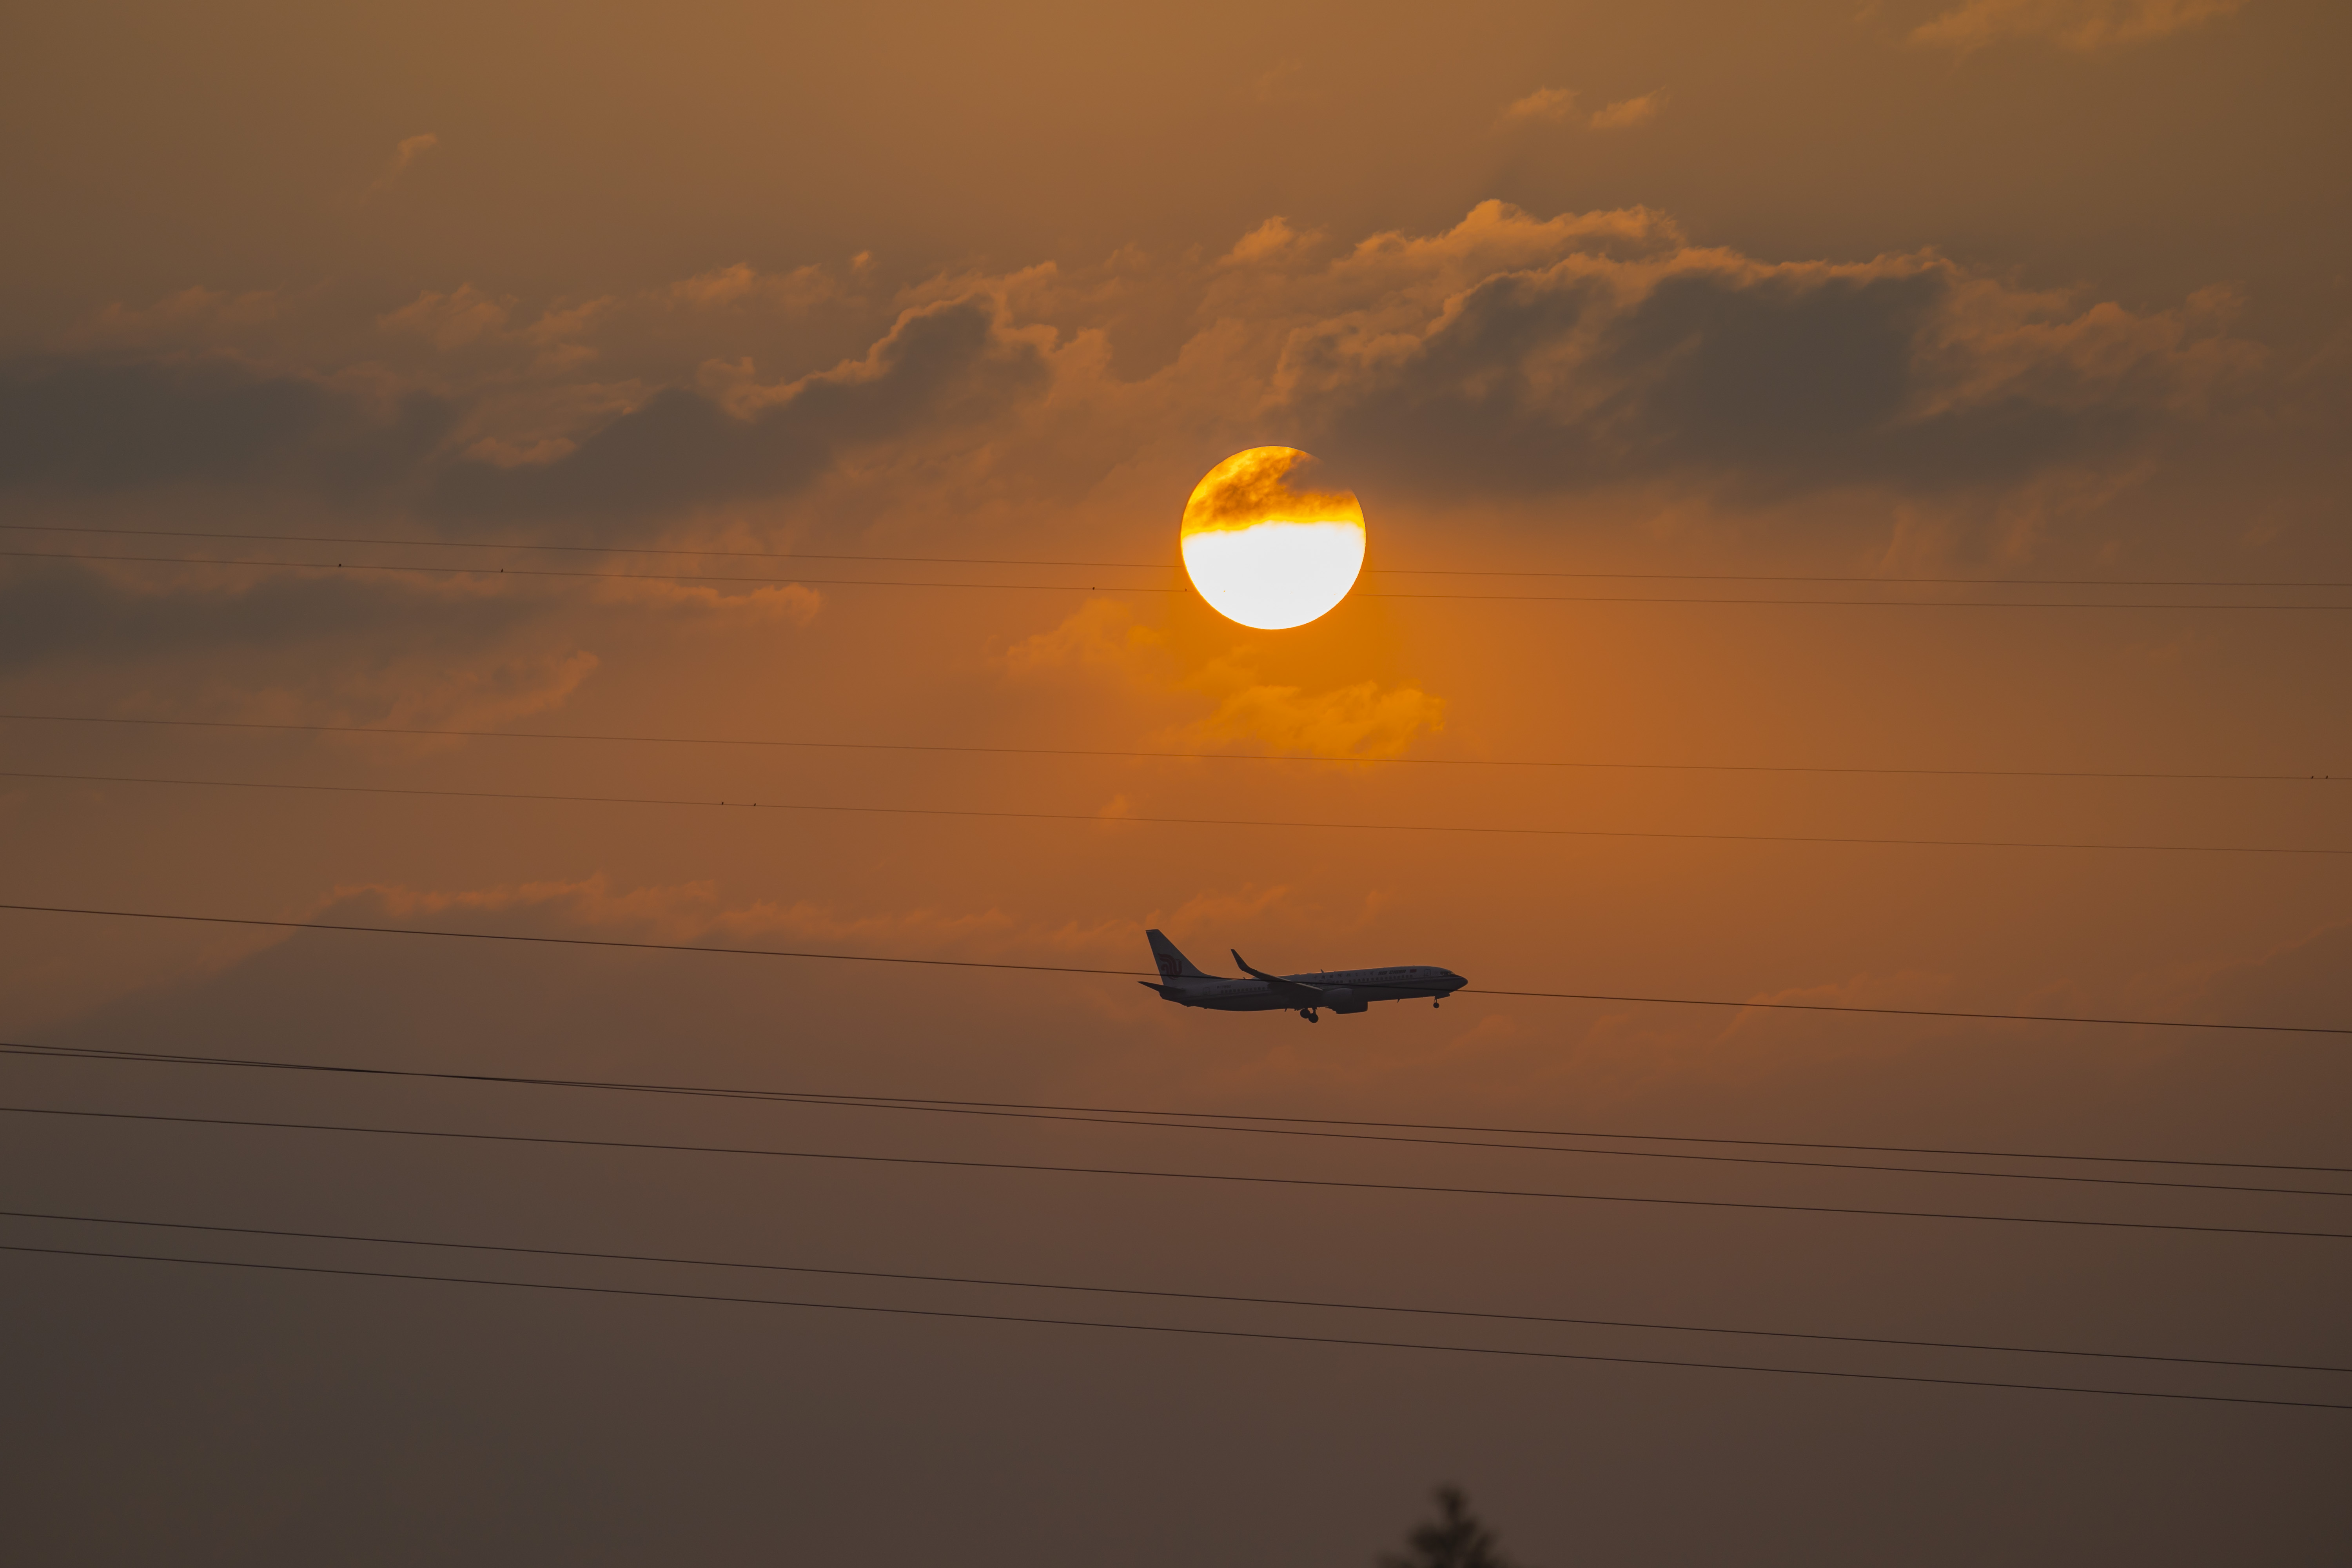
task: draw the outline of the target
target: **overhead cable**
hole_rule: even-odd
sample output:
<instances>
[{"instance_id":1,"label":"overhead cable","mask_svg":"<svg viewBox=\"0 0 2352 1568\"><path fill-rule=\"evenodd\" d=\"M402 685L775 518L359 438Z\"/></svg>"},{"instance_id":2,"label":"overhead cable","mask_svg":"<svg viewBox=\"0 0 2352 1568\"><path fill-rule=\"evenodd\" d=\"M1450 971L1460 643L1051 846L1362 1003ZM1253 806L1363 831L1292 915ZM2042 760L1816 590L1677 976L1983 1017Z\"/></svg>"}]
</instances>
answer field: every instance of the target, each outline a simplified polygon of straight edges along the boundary
<instances>
[{"instance_id":1,"label":"overhead cable","mask_svg":"<svg viewBox=\"0 0 2352 1568\"><path fill-rule=\"evenodd\" d=\"M36 1211L0 1210L0 1217L278 1238L314 1240L667 1266L777 1272L835 1278L1127 1297L1153 1300L1447 1318L1530 1325L1587 1327L2007 1354L2024 1354L2248 1370L2352 1374L2350 1366L1811 1332L1289 1298L850 1268L765 1261L641 1254Z\"/></svg>"},{"instance_id":2,"label":"overhead cable","mask_svg":"<svg viewBox=\"0 0 2352 1568\"><path fill-rule=\"evenodd\" d=\"M755 559L795 559L881 563L940 564L1150 571L1173 570L1174 562L1118 562L867 554L690 546L656 547L535 542L305 535L238 531L0 523L0 530L34 532L460 550ZM2301 580L2200 580L2168 578L2038 578L1935 575L1608 572L1490 568L1424 568L1367 565L1366 573L1391 575L1554 578L1586 580L1809 583L2044 586L2168 587L2219 589L2352 588L2352 581Z\"/></svg>"},{"instance_id":3,"label":"overhead cable","mask_svg":"<svg viewBox=\"0 0 2352 1568\"><path fill-rule=\"evenodd\" d=\"M1037 757L1259 763L1360 766L1418 766L1872 776L2232 782L2352 782L2352 774L1812 766L1603 761L1244 753L1055 747L1031 747L541 731L380 725L347 725L95 715L0 713L0 721L394 737L453 738Z\"/></svg>"},{"instance_id":4,"label":"overhead cable","mask_svg":"<svg viewBox=\"0 0 2352 1568\"><path fill-rule=\"evenodd\" d=\"M541 945L901 965L934 968L1136 978L1149 972L1129 969L832 952L509 932L467 931L419 927L281 920L0 901L0 910L297 931L501 942ZM1775 1001L1757 1001L1465 987L1453 994L1591 1002L1964 1020L2352 1037L2352 1026L2053 1015Z\"/></svg>"},{"instance_id":5,"label":"overhead cable","mask_svg":"<svg viewBox=\"0 0 2352 1568\"><path fill-rule=\"evenodd\" d=\"M1168 1116L1200 1116L1208 1113L995 1105L912 1097L840 1096L814 1090L751 1090L293 1061L0 1042L0 1055L95 1063L206 1067L493 1085L572 1089L828 1108L904 1112L1436 1147L1768 1166L1843 1172L1911 1174L2273 1195L2352 1197L2352 1191L2014 1171L1989 1171L1665 1151L1520 1143L1413 1135L1327 1130L1343 1123L1290 1127L1236 1125L1238 1115L1224 1121L1162 1120ZM1706 1139L1570 1132L1557 1136L1634 1138L1661 1142L1715 1142ZM2095 1157L2074 1154L2057 1157L2080 1161Z\"/></svg>"},{"instance_id":6,"label":"overhead cable","mask_svg":"<svg viewBox=\"0 0 2352 1568\"><path fill-rule=\"evenodd\" d=\"M100 552L0 551L0 558L177 565L214 568L371 573L415 575L506 576L542 579L641 581L751 585L783 584L822 587L863 587L1127 595L1183 595L1190 587L888 579L828 579L799 575L597 571L582 569L415 565L350 562L158 556ZM2207 612L2340 612L2352 610L2352 604L2141 601L1720 597L1613 595L1597 595L1402 593L1363 589L1349 596L1367 599L1533 604L2025 610L2121 610Z\"/></svg>"},{"instance_id":7,"label":"overhead cable","mask_svg":"<svg viewBox=\"0 0 2352 1568\"><path fill-rule=\"evenodd\" d=\"M1484 1355L1529 1359L1727 1371L1865 1381L2314 1409L2352 1410L2352 1405L2227 1395L2042 1384L1908 1374L1777 1367L1560 1352L1360 1339L1251 1331L1052 1318L944 1310L809 1301L619 1287L500 1279L301 1265L0 1244L0 1251L323 1276L469 1285L562 1293L683 1300L969 1321L989 1321L1212 1338Z\"/></svg>"},{"instance_id":8,"label":"overhead cable","mask_svg":"<svg viewBox=\"0 0 2352 1568\"><path fill-rule=\"evenodd\" d=\"M1003 810L971 807L925 807L657 796L611 795L133 775L26 770L0 770L0 778L42 781L543 804L599 805L986 820L1388 833L1450 833L1490 837L1858 847L2302 856L2352 856L2352 847L1937 838L1848 836L1748 834L1445 824L1345 822Z\"/></svg>"},{"instance_id":9,"label":"overhead cable","mask_svg":"<svg viewBox=\"0 0 2352 1568\"><path fill-rule=\"evenodd\" d=\"M2169 1233L2352 1241L2352 1233L2274 1226L2199 1225L2157 1221L1969 1213L1568 1192L1543 1190L1062 1164L603 1139L44 1107L0 1104L0 1114L99 1121L428 1139L539 1146L689 1153L865 1164L1310 1188L1322 1190L1505 1198L1736 1211L1877 1217Z\"/></svg>"}]
</instances>

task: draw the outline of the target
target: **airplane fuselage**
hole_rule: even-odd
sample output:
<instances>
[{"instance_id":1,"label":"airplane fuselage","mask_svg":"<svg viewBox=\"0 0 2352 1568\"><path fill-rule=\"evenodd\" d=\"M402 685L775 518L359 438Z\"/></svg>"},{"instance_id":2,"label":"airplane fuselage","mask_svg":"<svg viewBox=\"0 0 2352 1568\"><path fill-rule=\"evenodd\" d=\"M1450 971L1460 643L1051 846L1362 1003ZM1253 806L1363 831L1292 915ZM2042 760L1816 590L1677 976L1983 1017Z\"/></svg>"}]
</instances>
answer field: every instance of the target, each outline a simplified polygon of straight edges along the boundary
<instances>
[{"instance_id":1,"label":"airplane fuselage","mask_svg":"<svg viewBox=\"0 0 2352 1568\"><path fill-rule=\"evenodd\" d=\"M1282 975L1274 980L1203 978L1177 980L1150 986L1161 995L1182 1005L1213 1010L1244 1012L1320 1008L1341 1014L1363 1013L1372 1002L1411 999L1441 1000L1467 984L1465 978L1449 970L1433 966L1396 966L1392 967ZM1300 993L1313 991L1313 998Z\"/></svg>"},{"instance_id":2,"label":"airplane fuselage","mask_svg":"<svg viewBox=\"0 0 2352 1568\"><path fill-rule=\"evenodd\" d=\"M1249 978L1233 979L1210 975L1197 967L1157 929L1145 933L1160 976L1160 982L1139 982L1166 999L1189 1007L1239 1012L1289 1010L1315 1022L1322 1009L1342 1014L1363 1014L1373 1002L1423 998L1436 1004L1467 984L1462 975L1439 966L1413 965L1278 975L1254 967L1235 951L1231 956Z\"/></svg>"}]
</instances>

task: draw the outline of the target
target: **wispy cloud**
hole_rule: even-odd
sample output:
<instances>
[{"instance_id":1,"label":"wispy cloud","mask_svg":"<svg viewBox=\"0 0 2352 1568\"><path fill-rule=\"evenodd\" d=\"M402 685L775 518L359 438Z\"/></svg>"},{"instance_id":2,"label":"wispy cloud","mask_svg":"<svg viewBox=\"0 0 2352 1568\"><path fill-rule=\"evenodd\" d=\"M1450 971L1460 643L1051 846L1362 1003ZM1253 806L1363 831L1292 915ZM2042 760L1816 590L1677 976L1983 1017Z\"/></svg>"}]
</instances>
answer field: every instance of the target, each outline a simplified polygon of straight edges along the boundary
<instances>
[{"instance_id":1,"label":"wispy cloud","mask_svg":"<svg viewBox=\"0 0 2352 1568\"><path fill-rule=\"evenodd\" d=\"M2041 39L2084 54L2132 43L2151 41L2241 10L2247 0L1969 0L1916 26L1908 37L1913 44L1948 48L1962 56L2005 40Z\"/></svg>"},{"instance_id":2,"label":"wispy cloud","mask_svg":"<svg viewBox=\"0 0 2352 1568\"><path fill-rule=\"evenodd\" d=\"M1611 103L1592 113L1589 123L1596 130L1616 130L1635 128L1646 124L1655 118L1665 100L1663 92L1654 91L1638 97Z\"/></svg>"},{"instance_id":3,"label":"wispy cloud","mask_svg":"<svg viewBox=\"0 0 2352 1568\"><path fill-rule=\"evenodd\" d=\"M449 292L426 290L415 300L377 319L379 327L389 331L416 333L445 352L464 346L506 328L512 300L493 299L467 283Z\"/></svg>"},{"instance_id":4,"label":"wispy cloud","mask_svg":"<svg viewBox=\"0 0 2352 1568\"><path fill-rule=\"evenodd\" d=\"M407 137L399 142L392 158L372 188L381 190L390 185L423 157L440 146L437 134L426 132Z\"/></svg>"},{"instance_id":5,"label":"wispy cloud","mask_svg":"<svg viewBox=\"0 0 2352 1568\"><path fill-rule=\"evenodd\" d=\"M1505 124L1555 123L1565 121L1572 110L1578 95L1574 90L1559 88L1542 88L1507 105L1498 117Z\"/></svg>"},{"instance_id":6,"label":"wispy cloud","mask_svg":"<svg viewBox=\"0 0 2352 1568\"><path fill-rule=\"evenodd\" d=\"M1112 675L1143 692L1205 698L1218 704L1213 712L1170 736L1173 743L1207 750L1232 742L1255 742L1278 754L1366 758L1400 756L1422 735L1444 730L1445 701L1412 683L1385 688L1373 679L1320 691L1265 680L1238 649L1187 671L1162 632L1139 624L1128 605L1095 598L1052 629L1009 647L1002 662L1010 675L1033 678L1065 670Z\"/></svg>"},{"instance_id":7,"label":"wispy cloud","mask_svg":"<svg viewBox=\"0 0 2352 1568\"><path fill-rule=\"evenodd\" d=\"M104 342L0 363L0 491L140 508L192 487L229 505L280 500L398 510L449 526L594 522L615 540L847 489L890 507L973 482L1006 506L1027 504L1071 474L1113 472L1183 429L1207 451L1246 418L1416 495L1473 486L1529 495L1651 481L1751 495L1868 485L1910 500L2022 486L2137 460L2154 433L2243 385L2263 355L2232 330L2226 289L2152 310L2021 288L1927 251L1856 262L1776 261L1692 244L1665 215L1640 208L1539 217L1492 202L1442 234L1375 234L1350 247L1269 221L1224 253L952 279L887 321L859 293L818 310L830 336L793 336L819 276L730 267L626 297L533 303L460 284L393 302L358 339L296 320L298 302L180 292L149 313L112 312ZM1184 302L1201 323L1160 372L1130 380L1108 355L1119 311L1142 296ZM1227 718L1275 737L1386 734L1402 710L1378 694L1301 721L1295 698L1241 702ZM1253 678L1213 692L1213 708L1261 683Z\"/></svg>"}]
</instances>

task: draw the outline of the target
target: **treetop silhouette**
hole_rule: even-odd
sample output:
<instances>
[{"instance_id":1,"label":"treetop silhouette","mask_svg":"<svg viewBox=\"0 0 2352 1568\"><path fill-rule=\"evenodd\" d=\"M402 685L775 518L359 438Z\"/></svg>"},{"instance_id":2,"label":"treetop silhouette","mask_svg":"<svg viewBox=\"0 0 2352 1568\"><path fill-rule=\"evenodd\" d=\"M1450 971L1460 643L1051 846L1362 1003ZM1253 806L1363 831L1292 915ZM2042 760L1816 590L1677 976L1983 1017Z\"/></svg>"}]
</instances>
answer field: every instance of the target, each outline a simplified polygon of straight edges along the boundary
<instances>
[{"instance_id":1,"label":"treetop silhouette","mask_svg":"<svg viewBox=\"0 0 2352 1568\"><path fill-rule=\"evenodd\" d=\"M1381 1568L1512 1568L1500 1552L1496 1536L1468 1510L1465 1495L1460 1488L1449 1485L1437 1488L1438 1519L1413 1528L1407 1538L1412 1551L1406 1555L1383 1554L1380 1561Z\"/></svg>"}]
</instances>

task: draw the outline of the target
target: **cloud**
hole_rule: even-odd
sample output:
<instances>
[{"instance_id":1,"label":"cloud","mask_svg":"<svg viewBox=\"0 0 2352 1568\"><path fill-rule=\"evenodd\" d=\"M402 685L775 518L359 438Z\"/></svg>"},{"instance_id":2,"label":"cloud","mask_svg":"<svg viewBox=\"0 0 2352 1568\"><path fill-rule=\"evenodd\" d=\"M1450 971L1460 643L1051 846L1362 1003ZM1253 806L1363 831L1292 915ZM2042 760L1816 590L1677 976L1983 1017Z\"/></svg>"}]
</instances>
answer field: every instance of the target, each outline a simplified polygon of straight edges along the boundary
<instances>
[{"instance_id":1,"label":"cloud","mask_svg":"<svg viewBox=\"0 0 2352 1568\"><path fill-rule=\"evenodd\" d=\"M523 336L535 344L545 346L558 344L586 333L614 310L617 302L613 297L597 297L569 307L547 309L529 328L523 330Z\"/></svg>"},{"instance_id":2,"label":"cloud","mask_svg":"<svg viewBox=\"0 0 2352 1568\"><path fill-rule=\"evenodd\" d=\"M2247 0L1969 0L1918 26L1907 37L1914 45L1948 48L1964 56L2001 41L2038 38L2083 54L2128 44L2152 41L2208 21L2228 16L2242 9Z\"/></svg>"},{"instance_id":3,"label":"cloud","mask_svg":"<svg viewBox=\"0 0 2352 1568\"><path fill-rule=\"evenodd\" d=\"M1051 631L1036 634L1011 647L1002 658L1005 668L1014 675L1032 675L1064 668L1114 671L1132 675L1163 672L1168 661L1164 637L1137 623L1129 607L1108 599L1090 599Z\"/></svg>"},{"instance_id":4,"label":"cloud","mask_svg":"<svg viewBox=\"0 0 2352 1568\"><path fill-rule=\"evenodd\" d=\"M1153 926L1203 943L1232 940L1237 929L1278 921L1283 930L1330 933L1369 927L1378 904L1359 910L1352 921L1335 920L1328 910L1297 909L1284 884L1201 891L1171 907L1066 917L1050 925L998 904L951 910L930 906L854 911L807 900L728 902L719 884L709 880L620 886L602 871L581 877L443 889L382 881L338 886L306 911L306 918L427 926L458 921L473 931L576 933L669 942L791 946L883 955L1035 959L1040 952L1071 955L1108 966L1143 967L1143 931Z\"/></svg>"},{"instance_id":5,"label":"cloud","mask_svg":"<svg viewBox=\"0 0 2352 1568\"><path fill-rule=\"evenodd\" d=\"M814 481L845 448L986 421L1042 393L1049 379L1053 332L1014 327L996 299L971 296L907 311L864 357L793 381L761 385L746 362L740 375L723 378L718 395L669 387L579 441L575 449L540 466L455 465L444 471L436 499L440 509L466 517L638 517L740 499L790 493Z\"/></svg>"},{"instance_id":6,"label":"cloud","mask_svg":"<svg viewBox=\"0 0 2352 1568\"><path fill-rule=\"evenodd\" d=\"M0 700L99 712L289 723L496 728L564 707L605 664L593 647L609 637L633 647L654 626L669 636L765 635L812 625L826 603L817 591L798 584L762 584L741 592L648 580L549 583L489 573L445 580L316 572L177 575L169 568L16 561L0 569Z\"/></svg>"},{"instance_id":7,"label":"cloud","mask_svg":"<svg viewBox=\"0 0 2352 1568\"><path fill-rule=\"evenodd\" d=\"M749 358L702 374L703 385L643 387L575 379L575 360L548 355L612 312L604 300L550 310L520 331L509 327L514 303L467 286L427 293L377 319L385 334L421 341L440 353L520 350L535 370L443 368L407 376L373 363L332 373L268 369L229 352L131 358L108 353L58 353L0 363L0 489L112 493L188 484L340 496L460 521L490 516L519 522L555 514L607 521L662 518L724 500L788 494L817 479L836 458L863 445L951 434L1011 413L1045 390L1059 343L1052 328L1016 324L998 294L971 292L904 310L863 354L794 378L761 383Z\"/></svg>"},{"instance_id":8,"label":"cloud","mask_svg":"<svg viewBox=\"0 0 2352 1568\"><path fill-rule=\"evenodd\" d=\"M131 582L79 563L26 563L0 579L0 670L15 671L63 659L89 657L171 659L199 648L216 653L240 648L274 653L303 648L352 630L410 626L415 643L478 643L506 630L515 613L489 589L468 584L425 584L407 580L328 575L270 575L236 584L212 574L196 585Z\"/></svg>"},{"instance_id":9,"label":"cloud","mask_svg":"<svg viewBox=\"0 0 2352 1568\"><path fill-rule=\"evenodd\" d=\"M1294 229L1284 217L1277 216L1269 218L1238 240L1223 259L1225 265L1258 263L1321 237L1318 234L1305 234Z\"/></svg>"},{"instance_id":10,"label":"cloud","mask_svg":"<svg viewBox=\"0 0 2352 1568\"><path fill-rule=\"evenodd\" d=\"M440 143L436 134L427 132L406 137L398 142L391 159L374 184L373 189L381 190L390 185L423 157L439 147Z\"/></svg>"},{"instance_id":11,"label":"cloud","mask_svg":"<svg viewBox=\"0 0 2352 1568\"><path fill-rule=\"evenodd\" d=\"M677 281L668 287L668 298L683 305L709 309L755 302L790 310L803 310L840 296L841 287L824 268L812 264L783 274L761 273L747 263L739 263Z\"/></svg>"},{"instance_id":12,"label":"cloud","mask_svg":"<svg viewBox=\"0 0 2352 1568\"><path fill-rule=\"evenodd\" d=\"M488 727L559 707L599 668L600 660L551 615L561 597L520 594L494 578L431 582L288 573L236 582L208 574L193 583L139 580L77 563L25 563L0 575L0 680L35 684L49 702L85 684L95 705L112 708L130 691L134 710L268 721Z\"/></svg>"},{"instance_id":13,"label":"cloud","mask_svg":"<svg viewBox=\"0 0 2352 1568\"><path fill-rule=\"evenodd\" d=\"M1390 757L1402 754L1421 733L1444 729L1444 701L1412 685L1383 689L1375 680L1369 680L1312 695L1297 687L1252 683L1226 695L1213 714L1191 727L1187 737L1204 743L1231 740L1254 741L1276 752L1331 757Z\"/></svg>"},{"instance_id":14,"label":"cloud","mask_svg":"<svg viewBox=\"0 0 2352 1568\"><path fill-rule=\"evenodd\" d=\"M1037 678L1063 669L1108 676L1149 694L1207 699L1216 705L1207 716L1180 727L1171 743L1205 752L1234 742L1252 742L1274 753L1367 759L1401 755L1419 736L1443 729L1445 702L1413 685L1384 687L1373 679L1320 691L1264 680L1239 649L1211 658L1192 669L1184 668L1165 634L1138 623L1131 609L1115 601L1093 598L1052 630L1014 644L1003 658L1003 668L1015 678Z\"/></svg>"},{"instance_id":15,"label":"cloud","mask_svg":"<svg viewBox=\"0 0 2352 1568\"><path fill-rule=\"evenodd\" d=\"M274 289L250 290L235 295L198 286L178 291L146 308L129 308L118 302L107 305L89 327L68 336L76 346L92 342L116 347L217 342L231 335L276 323L283 313L284 300Z\"/></svg>"},{"instance_id":16,"label":"cloud","mask_svg":"<svg viewBox=\"0 0 2352 1568\"><path fill-rule=\"evenodd\" d=\"M1592 113L1589 123L1595 130L1632 129L1654 121L1664 102L1663 92L1654 91L1638 97L1611 103Z\"/></svg>"},{"instance_id":17,"label":"cloud","mask_svg":"<svg viewBox=\"0 0 2352 1568\"><path fill-rule=\"evenodd\" d=\"M1507 105L1498 117L1505 123L1523 124L1564 121L1571 111L1578 95L1573 89L1543 87Z\"/></svg>"},{"instance_id":18,"label":"cloud","mask_svg":"<svg viewBox=\"0 0 2352 1568\"><path fill-rule=\"evenodd\" d=\"M738 622L786 621L803 627L812 623L824 608L825 597L817 590L797 583L761 585L743 593L725 593L711 585L674 584L649 579L633 581L614 579L595 584L593 595L599 604L635 605L725 617Z\"/></svg>"},{"instance_id":19,"label":"cloud","mask_svg":"<svg viewBox=\"0 0 2352 1568\"><path fill-rule=\"evenodd\" d=\"M459 348L505 329L513 300L493 300L467 284L449 293L427 291L409 304L379 318L379 326L387 331L417 333L444 352Z\"/></svg>"},{"instance_id":20,"label":"cloud","mask_svg":"<svg viewBox=\"0 0 2352 1568\"><path fill-rule=\"evenodd\" d=\"M671 942L709 942L738 943L788 942L884 954L1003 953L1047 944L1070 946L999 908L952 913L929 908L850 914L808 900L727 905L717 884L709 880L616 888L608 874L441 891L393 883L352 884L336 888L310 914L425 924L459 915L475 930L589 932Z\"/></svg>"},{"instance_id":21,"label":"cloud","mask_svg":"<svg viewBox=\"0 0 2352 1568\"><path fill-rule=\"evenodd\" d=\"M1440 233L1377 233L1345 249L1272 217L1219 256L1118 254L1098 266L945 275L905 289L890 308L808 269L770 274L739 263L632 294L528 303L460 283L356 322L306 324L318 300L186 291L47 354L0 363L0 489L123 498L161 489L338 503L445 528L525 532L562 521L575 538L644 536L824 493L837 515L918 514L948 496L997 516L1080 499L1105 477L1281 438L1397 491L1501 498L1649 484L1720 500L1869 488L1905 500L2046 488L2052 475L2127 468L2164 432L2259 382L2262 352L2231 331L2232 294L2210 289L2168 308L2132 308L2020 285L1924 251L1846 261L1775 260L1692 244L1670 216L1642 207L1538 216L1489 201ZM1139 333L1156 344L1131 366L1119 349Z\"/></svg>"},{"instance_id":22,"label":"cloud","mask_svg":"<svg viewBox=\"0 0 2352 1568\"><path fill-rule=\"evenodd\" d=\"M2258 958L2202 967L2174 984L2169 1005L2178 1015L2195 1019L2235 1019L2335 1027L2352 1016L2352 921L2326 926Z\"/></svg>"},{"instance_id":23,"label":"cloud","mask_svg":"<svg viewBox=\"0 0 2352 1568\"><path fill-rule=\"evenodd\" d=\"M527 443L510 441L494 437L484 437L466 446L463 453L467 458L500 468L512 468L544 465L569 455L577 449L577 444L566 437L547 437Z\"/></svg>"},{"instance_id":24,"label":"cloud","mask_svg":"<svg viewBox=\"0 0 2352 1568\"><path fill-rule=\"evenodd\" d=\"M2116 454L2197 406L2260 363L2253 346L2228 336L2229 297L2197 295L2176 310L2141 312L1988 279L1928 251L1853 263L1759 261L1727 250L1693 247L1654 214L1543 221L1488 202L1448 235L1423 240L1383 236L1331 265L1321 282L1330 314L1293 328L1283 345L1272 393L1335 461L1421 489L1532 492L1666 477L1764 493L1866 483L1919 491L2013 483L2046 466Z\"/></svg>"},{"instance_id":25,"label":"cloud","mask_svg":"<svg viewBox=\"0 0 2352 1568\"><path fill-rule=\"evenodd\" d=\"M421 391L401 394L383 407L357 391L309 375L268 374L227 358L130 361L87 356L30 358L0 364L0 488L44 488L103 492L184 483L255 484L351 494L398 487L456 425L457 409L446 400Z\"/></svg>"}]
</instances>

